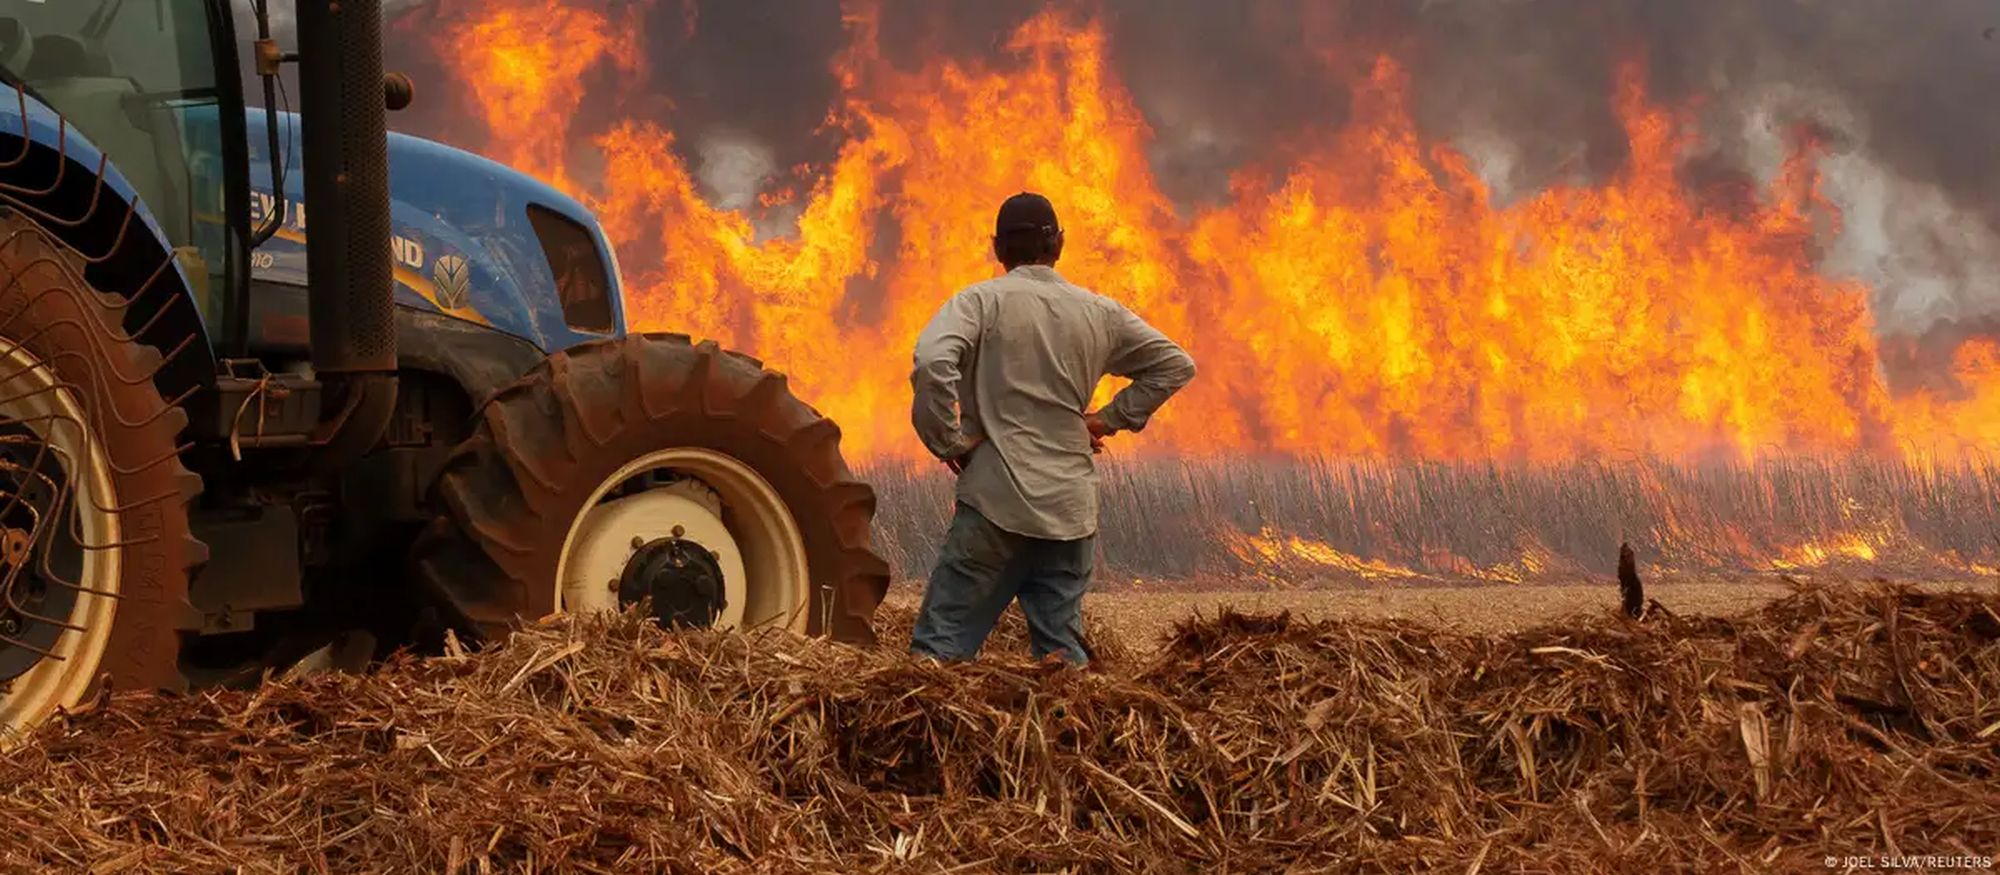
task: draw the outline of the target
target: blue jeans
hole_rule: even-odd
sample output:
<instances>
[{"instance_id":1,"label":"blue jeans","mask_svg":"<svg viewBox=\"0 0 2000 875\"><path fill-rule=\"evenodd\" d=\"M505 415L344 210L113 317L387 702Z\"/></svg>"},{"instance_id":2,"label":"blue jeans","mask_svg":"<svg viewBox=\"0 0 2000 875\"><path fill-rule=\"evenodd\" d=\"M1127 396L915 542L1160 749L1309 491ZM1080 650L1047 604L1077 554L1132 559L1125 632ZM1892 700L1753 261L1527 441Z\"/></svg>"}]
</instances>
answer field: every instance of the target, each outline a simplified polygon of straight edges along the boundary
<instances>
[{"instance_id":1,"label":"blue jeans","mask_svg":"<svg viewBox=\"0 0 2000 875\"><path fill-rule=\"evenodd\" d=\"M1018 598L1027 621L1035 659L1059 652L1073 665L1084 666L1090 659L1082 628L1081 601L1090 579L1094 558L1094 537L1064 542L1032 538L1001 530L968 505L959 503L925 592L910 645L913 653L949 661L975 658L1007 604Z\"/></svg>"}]
</instances>

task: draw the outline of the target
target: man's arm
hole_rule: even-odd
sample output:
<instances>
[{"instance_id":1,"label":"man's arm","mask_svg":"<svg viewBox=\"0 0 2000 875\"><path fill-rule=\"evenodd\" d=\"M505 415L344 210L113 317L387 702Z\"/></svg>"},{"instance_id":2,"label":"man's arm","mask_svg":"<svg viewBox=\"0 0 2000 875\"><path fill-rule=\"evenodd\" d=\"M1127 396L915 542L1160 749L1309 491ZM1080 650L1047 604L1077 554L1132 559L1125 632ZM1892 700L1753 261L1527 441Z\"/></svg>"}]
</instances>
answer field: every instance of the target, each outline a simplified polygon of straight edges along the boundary
<instances>
[{"instance_id":1,"label":"man's arm","mask_svg":"<svg viewBox=\"0 0 2000 875\"><path fill-rule=\"evenodd\" d=\"M1192 381L1196 373L1195 363L1184 349L1122 305L1114 305L1113 346L1107 369L1112 375L1129 378L1133 381L1094 416L1107 431L1142 431L1149 419L1169 398Z\"/></svg>"},{"instance_id":2,"label":"man's arm","mask_svg":"<svg viewBox=\"0 0 2000 875\"><path fill-rule=\"evenodd\" d=\"M947 301L919 336L914 352L912 425L927 449L938 458L950 462L958 459L977 445L980 438L964 434L961 427L959 387L963 366L976 348L980 330L977 302L961 292Z\"/></svg>"}]
</instances>

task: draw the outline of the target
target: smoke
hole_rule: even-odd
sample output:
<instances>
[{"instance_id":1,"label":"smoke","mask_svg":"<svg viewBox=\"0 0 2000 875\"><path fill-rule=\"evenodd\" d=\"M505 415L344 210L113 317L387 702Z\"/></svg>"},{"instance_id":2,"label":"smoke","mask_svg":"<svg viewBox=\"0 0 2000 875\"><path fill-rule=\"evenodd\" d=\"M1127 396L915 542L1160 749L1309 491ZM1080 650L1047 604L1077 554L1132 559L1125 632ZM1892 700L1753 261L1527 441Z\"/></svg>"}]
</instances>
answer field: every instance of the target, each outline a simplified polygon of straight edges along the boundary
<instances>
[{"instance_id":1,"label":"smoke","mask_svg":"<svg viewBox=\"0 0 2000 875\"><path fill-rule=\"evenodd\" d=\"M1767 179L1791 146L1783 134L1806 124L1822 139L1823 194L1841 210L1842 226L1827 247L1823 268L1871 286L1879 329L1889 334L1921 334L1936 324L1967 322L2000 311L2000 236L2000 166L1989 158L2000 137L2000 116L1966 111L2000 86L2000 7L1976 0L1941 0L1918 7L1860 2L1801 3L1788 0L1662 4L1633 1L1596 4L1585 16L1564 15L1556 3L1525 0L1508 3L1433 3L1417 16L1414 40L1419 113L1429 126L1445 135L1496 137L1512 144L1516 168L1533 188L1578 159L1593 173L1607 172L1622 158L1622 141L1605 104L1617 63L1643 57L1650 92L1671 105L1696 107L1711 152L1704 158Z\"/></svg>"},{"instance_id":2,"label":"smoke","mask_svg":"<svg viewBox=\"0 0 2000 875\"><path fill-rule=\"evenodd\" d=\"M748 213L754 217L753 224L759 240L786 234L793 229L802 209L794 200L764 210L759 200L781 176L770 145L758 138L725 128L719 128L706 135L696 148L693 172L696 181L707 194L708 200L718 208Z\"/></svg>"},{"instance_id":3,"label":"smoke","mask_svg":"<svg viewBox=\"0 0 2000 875\"><path fill-rule=\"evenodd\" d=\"M1116 59L1142 110L1157 123L1163 184L1180 198L1217 196L1236 165L1338 125L1347 111L1344 89L1377 54L1387 54L1409 68L1418 126L1469 155L1503 203L1557 182L1587 182L1617 171L1627 145L1611 103L1620 66L1637 60L1651 96L1671 106L1694 108L1708 143L1687 169L1715 181L1734 175L1768 179L1792 146L1786 132L1811 125L1825 142L1823 193L1843 211L1843 225L1827 248L1825 268L1873 287L1879 328L1888 333L1920 333L1932 325L2000 312L2000 160L2000 114L1975 111L2000 87L2000 7L1983 0L1939 0L1916 7L1851 0L1823 3L1765 0L1563 2L1559 0L1440 0L1409 4L1252 1L1240 15L1230 4L1112 0L1108 5ZM1208 132L1274 132L1249 143Z\"/></svg>"},{"instance_id":4,"label":"smoke","mask_svg":"<svg viewBox=\"0 0 2000 875\"><path fill-rule=\"evenodd\" d=\"M715 192L712 202L719 208L742 211L754 207L762 187L775 173L777 169L769 148L759 141L722 131L705 139L699 150L699 159L695 168L696 178L709 190Z\"/></svg>"}]
</instances>

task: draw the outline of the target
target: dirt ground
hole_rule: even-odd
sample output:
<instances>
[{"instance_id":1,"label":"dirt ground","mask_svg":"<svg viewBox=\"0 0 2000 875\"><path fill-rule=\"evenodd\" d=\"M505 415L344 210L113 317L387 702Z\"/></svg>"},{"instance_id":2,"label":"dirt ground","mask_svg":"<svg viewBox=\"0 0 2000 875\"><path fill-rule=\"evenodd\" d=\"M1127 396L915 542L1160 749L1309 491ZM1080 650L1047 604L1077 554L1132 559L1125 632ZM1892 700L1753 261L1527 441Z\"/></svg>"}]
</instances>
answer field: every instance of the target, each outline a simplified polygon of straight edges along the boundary
<instances>
[{"instance_id":1,"label":"dirt ground","mask_svg":"<svg viewBox=\"0 0 2000 875\"><path fill-rule=\"evenodd\" d=\"M1571 616L1600 613L1617 607L1619 596L1615 583L1600 586L1560 585L1404 586L1298 590L1257 589L1219 590L1207 585L1195 590L1165 582L1152 588L1093 593L1086 597L1085 612L1115 629L1126 644L1143 649L1152 646L1180 620L1197 614L1212 615L1226 608L1265 613L1287 610L1310 619L1337 617L1410 620L1445 628L1484 633L1513 631ZM1675 613L1729 616L1749 612L1791 591L1784 582L1732 581L1728 582L1664 582L1647 585L1647 596ZM1978 581L1919 584L1926 588L1955 589L2000 593L2000 578ZM914 608L921 598L920 586L898 587L890 593L886 605Z\"/></svg>"}]
</instances>

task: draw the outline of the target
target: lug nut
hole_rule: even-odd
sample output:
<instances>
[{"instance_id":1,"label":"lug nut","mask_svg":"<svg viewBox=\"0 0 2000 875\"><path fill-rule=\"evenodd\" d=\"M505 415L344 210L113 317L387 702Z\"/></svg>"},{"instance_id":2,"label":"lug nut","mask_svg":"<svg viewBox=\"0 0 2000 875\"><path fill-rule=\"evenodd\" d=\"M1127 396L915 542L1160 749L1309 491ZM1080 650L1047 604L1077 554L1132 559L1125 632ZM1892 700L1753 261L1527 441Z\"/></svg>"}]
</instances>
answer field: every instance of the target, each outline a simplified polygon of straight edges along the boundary
<instances>
[{"instance_id":1,"label":"lug nut","mask_svg":"<svg viewBox=\"0 0 2000 875\"><path fill-rule=\"evenodd\" d=\"M672 526L671 533L672 537L677 538L683 537L685 530L683 526L679 525Z\"/></svg>"},{"instance_id":2,"label":"lug nut","mask_svg":"<svg viewBox=\"0 0 2000 875\"><path fill-rule=\"evenodd\" d=\"M645 541L642 536L634 535L629 543L633 549L636 550L643 548Z\"/></svg>"},{"instance_id":3,"label":"lug nut","mask_svg":"<svg viewBox=\"0 0 2000 875\"><path fill-rule=\"evenodd\" d=\"M19 622L15 619L10 617L5 619L0 619L0 634L11 636L19 632Z\"/></svg>"},{"instance_id":4,"label":"lug nut","mask_svg":"<svg viewBox=\"0 0 2000 875\"><path fill-rule=\"evenodd\" d=\"M609 581L608 586L608 591L615 593L619 591L620 585L619 579L614 578Z\"/></svg>"}]
</instances>

